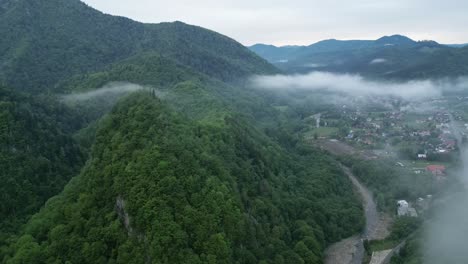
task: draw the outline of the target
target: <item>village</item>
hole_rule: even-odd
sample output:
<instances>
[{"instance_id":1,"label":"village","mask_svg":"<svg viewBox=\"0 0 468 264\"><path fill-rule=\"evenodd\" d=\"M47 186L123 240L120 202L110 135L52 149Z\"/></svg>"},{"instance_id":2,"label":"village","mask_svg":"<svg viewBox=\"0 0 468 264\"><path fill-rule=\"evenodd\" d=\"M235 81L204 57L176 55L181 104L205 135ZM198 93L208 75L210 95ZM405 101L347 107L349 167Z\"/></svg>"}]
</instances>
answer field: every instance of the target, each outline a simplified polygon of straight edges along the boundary
<instances>
[{"instance_id":1,"label":"village","mask_svg":"<svg viewBox=\"0 0 468 264\"><path fill-rule=\"evenodd\" d=\"M431 174L438 181L443 181L446 176L446 170L457 157L457 140L464 140L468 131L468 123L464 123L461 128L455 128L452 118L463 122L465 117L459 116L453 117L449 110L443 105L449 103L445 100L434 99L424 103L433 106L425 111L416 110L422 106L408 104L402 107L394 107L395 103L383 102L388 108L372 109L372 105L354 106L343 105L328 112L316 114L307 119L311 130L306 134L309 138L339 140L357 149L364 150L373 158L395 158L395 166L406 167L415 174ZM454 133L455 129L460 132L462 138L458 139Z\"/></svg>"},{"instance_id":2,"label":"village","mask_svg":"<svg viewBox=\"0 0 468 264\"><path fill-rule=\"evenodd\" d=\"M380 208L378 225L384 222L383 226L390 230L393 222L400 218L408 218L423 219L425 214L431 206L437 192L443 189L451 179L451 170L457 161L459 153L459 144L465 141L468 133L468 118L458 114L456 106L468 103L468 98L456 98L432 99L422 102L402 102L397 100L375 98L371 100L362 100L358 103L354 101L334 107L322 112L314 114L305 119L308 128L305 134L305 138L337 156L359 157L357 159L379 162L392 167L401 174L399 180L404 179L401 184L408 184L408 192L395 197L391 205L384 208ZM391 241L384 235L379 240L375 240L367 263L384 263L403 246L405 239L401 242ZM379 190L374 189L374 197L378 204Z\"/></svg>"}]
</instances>

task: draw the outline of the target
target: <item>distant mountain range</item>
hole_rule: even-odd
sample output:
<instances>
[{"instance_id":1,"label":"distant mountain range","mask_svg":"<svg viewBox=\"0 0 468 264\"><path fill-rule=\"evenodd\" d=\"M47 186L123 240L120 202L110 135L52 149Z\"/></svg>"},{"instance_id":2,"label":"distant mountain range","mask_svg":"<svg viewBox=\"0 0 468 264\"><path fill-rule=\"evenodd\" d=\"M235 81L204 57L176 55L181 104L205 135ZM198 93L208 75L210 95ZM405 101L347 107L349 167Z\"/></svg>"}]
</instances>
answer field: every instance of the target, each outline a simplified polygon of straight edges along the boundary
<instances>
[{"instance_id":1,"label":"distant mountain range","mask_svg":"<svg viewBox=\"0 0 468 264\"><path fill-rule=\"evenodd\" d=\"M466 44L443 44L450 47L459 48L465 47L468 46L468 43L464 43Z\"/></svg>"},{"instance_id":2,"label":"distant mountain range","mask_svg":"<svg viewBox=\"0 0 468 264\"><path fill-rule=\"evenodd\" d=\"M413 46L418 43L404 36L398 35L393 36L386 36L374 41L375 40L339 40L333 39L325 40L306 46L283 46L277 47L272 45L258 44L249 47L250 49L271 62L275 63L288 61L310 55L320 53L369 48L373 48L381 46L397 45L406 46Z\"/></svg>"},{"instance_id":3,"label":"distant mountain range","mask_svg":"<svg viewBox=\"0 0 468 264\"><path fill-rule=\"evenodd\" d=\"M308 46L288 46L278 47L270 45L259 44L248 47L253 51L278 67L288 72L307 72L316 70L337 72L358 73L374 77L407 79L467 75L468 71L468 48L464 45L445 45L432 41L415 41L405 36L399 35L383 36L376 40L339 40L333 39L321 41Z\"/></svg>"}]
</instances>

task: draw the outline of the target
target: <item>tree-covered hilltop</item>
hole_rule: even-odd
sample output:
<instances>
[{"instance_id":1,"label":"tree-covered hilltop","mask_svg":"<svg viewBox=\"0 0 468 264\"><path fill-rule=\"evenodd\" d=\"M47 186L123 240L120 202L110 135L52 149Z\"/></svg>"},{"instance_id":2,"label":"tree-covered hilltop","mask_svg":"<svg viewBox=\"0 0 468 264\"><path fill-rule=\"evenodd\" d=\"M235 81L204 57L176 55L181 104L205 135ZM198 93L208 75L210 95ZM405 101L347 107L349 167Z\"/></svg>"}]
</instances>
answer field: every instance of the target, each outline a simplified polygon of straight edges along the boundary
<instances>
[{"instance_id":1,"label":"tree-covered hilltop","mask_svg":"<svg viewBox=\"0 0 468 264\"><path fill-rule=\"evenodd\" d=\"M70 179L78 173L84 162L84 157L78 145L71 137L71 132L77 128L69 125L68 119L77 118L62 105L46 98L33 98L26 95L19 94L0 86L0 179L1 183L0 188L1 197L0 210L0 247L5 243L7 235L16 232L18 227L26 221L29 216L37 212L49 198L61 192ZM79 118L75 122L79 124Z\"/></svg>"},{"instance_id":2,"label":"tree-covered hilltop","mask_svg":"<svg viewBox=\"0 0 468 264\"><path fill-rule=\"evenodd\" d=\"M148 92L140 92L120 102L99 126L91 158L80 175L73 179L61 194L53 199L23 228L24 232L6 249L5 263L133 263L321 263L323 250L326 245L359 231L363 221L361 208L349 181L332 160L322 153L304 146L298 146L295 152L285 150L234 114L226 117L222 126L214 126L192 121L174 112L158 99L150 97Z\"/></svg>"},{"instance_id":3,"label":"tree-covered hilltop","mask_svg":"<svg viewBox=\"0 0 468 264\"><path fill-rule=\"evenodd\" d=\"M272 73L277 71L274 67L232 39L212 31L178 22L172 23L150 24L139 23L126 18L106 15L89 7L78 0L8 0L0 2L0 56L0 78L12 87L37 92L52 89L56 83L77 74L90 73L101 69L105 66L145 52L153 52L212 77L225 81L231 81L255 73Z\"/></svg>"},{"instance_id":4,"label":"tree-covered hilltop","mask_svg":"<svg viewBox=\"0 0 468 264\"><path fill-rule=\"evenodd\" d=\"M190 68L176 63L156 53L144 53L107 66L103 70L88 74L78 75L57 84L56 90L71 94L95 90L114 82L126 82L135 83L154 90L165 101L178 111L183 113L194 119L204 119L210 122L223 119L226 114L232 112L241 113L257 121L271 122L278 119L278 112L271 106L271 102L263 95L267 92L246 87L241 83L232 84L220 81ZM80 112L83 117L87 116L91 119L101 116L94 109L105 105L104 101L94 102L80 102L75 109Z\"/></svg>"}]
</instances>

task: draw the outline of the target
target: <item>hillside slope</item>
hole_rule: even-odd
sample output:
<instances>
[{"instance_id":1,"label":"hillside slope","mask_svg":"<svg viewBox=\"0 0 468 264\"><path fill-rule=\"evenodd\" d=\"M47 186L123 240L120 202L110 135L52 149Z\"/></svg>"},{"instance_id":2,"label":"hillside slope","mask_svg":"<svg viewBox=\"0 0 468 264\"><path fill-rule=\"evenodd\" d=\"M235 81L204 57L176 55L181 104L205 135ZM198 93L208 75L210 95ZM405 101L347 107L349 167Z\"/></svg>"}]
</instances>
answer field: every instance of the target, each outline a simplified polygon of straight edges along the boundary
<instances>
[{"instance_id":1,"label":"hillside slope","mask_svg":"<svg viewBox=\"0 0 468 264\"><path fill-rule=\"evenodd\" d=\"M84 74L98 70L107 65L144 52L154 52L209 76L225 81L231 81L257 73L271 73L277 71L274 67L232 39L211 31L179 22L172 23L150 24L139 23L126 18L106 15L87 6L78 0L6 0L1 3L0 10L0 78L12 87L37 92L42 92L53 88L57 82L71 77L76 74Z\"/></svg>"},{"instance_id":2,"label":"hillside slope","mask_svg":"<svg viewBox=\"0 0 468 264\"><path fill-rule=\"evenodd\" d=\"M72 181L61 195L49 201L46 207L27 224L21 237L6 250L5 263L48 263L69 261L75 263L256 263L264 261L268 263L321 263L323 249L327 244L357 232L362 225L362 211L346 177L325 154L304 147L299 155L286 151L235 116L226 117L224 125L216 127L197 124L174 113L159 100L151 98L147 92L141 92L120 102L100 126L90 160L81 174Z\"/></svg>"},{"instance_id":3,"label":"hillside slope","mask_svg":"<svg viewBox=\"0 0 468 264\"><path fill-rule=\"evenodd\" d=\"M18 227L41 208L47 199L59 193L72 177L78 173L84 162L84 157L77 143L73 140L71 133L75 128L69 124L68 119L75 119L75 123L79 123L79 119L63 106L45 98L34 98L19 94L0 86L0 182L1 180L0 191L2 199L0 206L0 249L8 235L16 232Z\"/></svg>"}]
</instances>

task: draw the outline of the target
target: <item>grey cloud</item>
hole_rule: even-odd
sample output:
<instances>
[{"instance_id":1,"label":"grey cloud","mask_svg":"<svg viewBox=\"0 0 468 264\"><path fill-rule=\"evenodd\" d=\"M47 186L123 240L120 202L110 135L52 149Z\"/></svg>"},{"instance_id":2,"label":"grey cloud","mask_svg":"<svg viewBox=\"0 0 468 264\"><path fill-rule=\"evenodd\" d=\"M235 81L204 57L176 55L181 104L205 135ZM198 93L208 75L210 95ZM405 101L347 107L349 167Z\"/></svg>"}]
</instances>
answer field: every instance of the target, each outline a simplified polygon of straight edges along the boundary
<instances>
[{"instance_id":1,"label":"grey cloud","mask_svg":"<svg viewBox=\"0 0 468 264\"><path fill-rule=\"evenodd\" d=\"M387 60L383 58L377 58L373 60L368 64L379 64L387 62Z\"/></svg>"},{"instance_id":2,"label":"grey cloud","mask_svg":"<svg viewBox=\"0 0 468 264\"><path fill-rule=\"evenodd\" d=\"M425 236L423 240L423 248L424 264L454 263L468 263L468 253L466 249L466 239L468 235L468 212L465 207L468 203L468 194L466 190L468 187L468 146L462 143L462 132L458 126L454 125L454 133L461 148L460 152L461 156L460 169L455 175L463 187L452 190L443 198L438 200L438 203L434 205L433 216L425 225Z\"/></svg>"},{"instance_id":3,"label":"grey cloud","mask_svg":"<svg viewBox=\"0 0 468 264\"><path fill-rule=\"evenodd\" d=\"M251 79L252 85L257 88L272 89L276 89L316 90L324 90L334 92L341 92L355 96L368 95L399 96L409 100L416 100L424 98L440 96L442 91L448 86L444 81L436 82L427 80L423 81L412 81L401 83L380 82L367 80L361 76L357 75L341 74L336 74L324 72L315 72L303 75L289 75L257 76ZM460 86L458 80L456 86Z\"/></svg>"}]
</instances>

